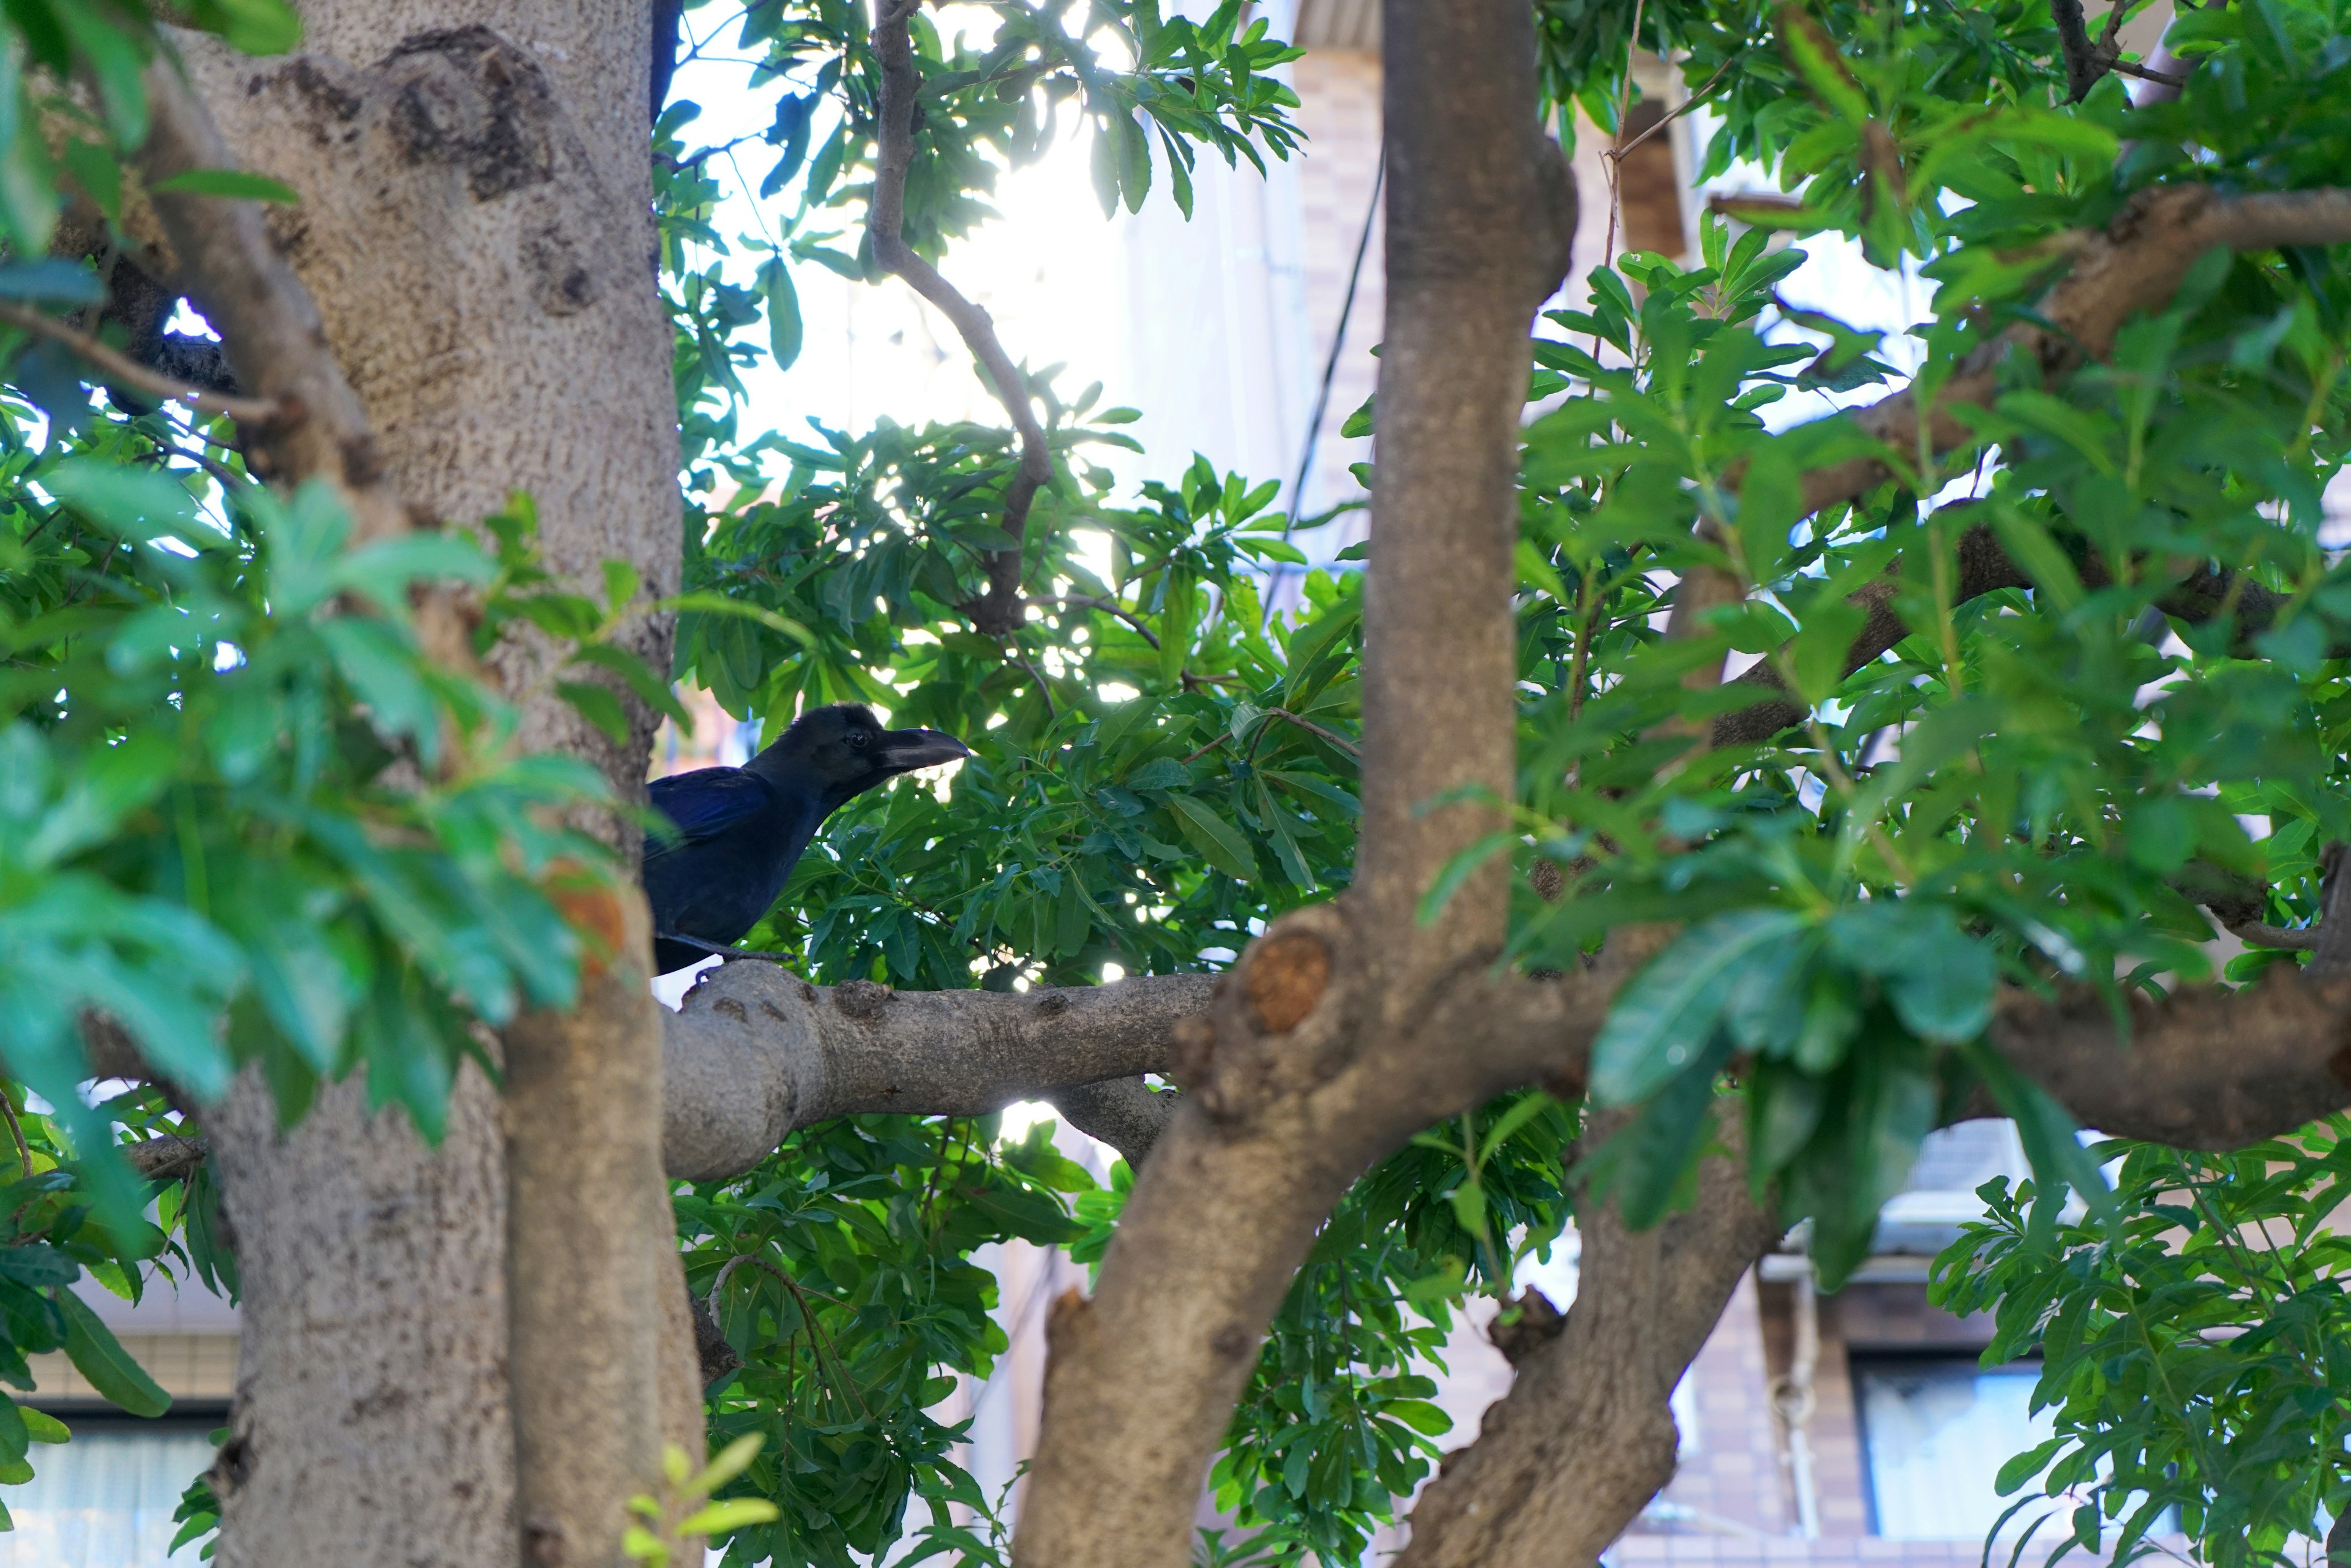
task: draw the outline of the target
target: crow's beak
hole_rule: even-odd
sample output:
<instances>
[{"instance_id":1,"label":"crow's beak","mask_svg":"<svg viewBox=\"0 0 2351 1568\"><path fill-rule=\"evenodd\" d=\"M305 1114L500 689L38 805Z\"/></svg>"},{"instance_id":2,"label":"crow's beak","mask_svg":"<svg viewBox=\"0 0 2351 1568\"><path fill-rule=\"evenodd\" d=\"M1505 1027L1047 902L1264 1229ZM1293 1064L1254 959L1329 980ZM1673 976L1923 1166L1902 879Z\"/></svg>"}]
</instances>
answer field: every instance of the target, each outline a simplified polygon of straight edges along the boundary
<instances>
[{"instance_id":1,"label":"crow's beak","mask_svg":"<svg viewBox=\"0 0 2351 1568\"><path fill-rule=\"evenodd\" d=\"M968 747L951 736L931 729L909 729L883 733L881 755L885 767L894 774L958 760L971 756Z\"/></svg>"}]
</instances>

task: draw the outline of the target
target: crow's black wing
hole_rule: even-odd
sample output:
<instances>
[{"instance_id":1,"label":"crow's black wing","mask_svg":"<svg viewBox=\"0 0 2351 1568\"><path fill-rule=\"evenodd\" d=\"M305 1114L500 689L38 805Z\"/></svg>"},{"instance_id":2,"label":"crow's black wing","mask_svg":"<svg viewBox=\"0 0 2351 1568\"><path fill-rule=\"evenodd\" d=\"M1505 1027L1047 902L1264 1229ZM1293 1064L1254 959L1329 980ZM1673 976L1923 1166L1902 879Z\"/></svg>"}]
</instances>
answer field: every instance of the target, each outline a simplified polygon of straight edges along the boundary
<instances>
[{"instance_id":1,"label":"crow's black wing","mask_svg":"<svg viewBox=\"0 0 2351 1568\"><path fill-rule=\"evenodd\" d=\"M718 836L770 808L775 799L773 788L758 776L738 768L717 766L653 780L649 787L650 802L680 831L677 838L650 833L645 838L643 854L649 860Z\"/></svg>"}]
</instances>

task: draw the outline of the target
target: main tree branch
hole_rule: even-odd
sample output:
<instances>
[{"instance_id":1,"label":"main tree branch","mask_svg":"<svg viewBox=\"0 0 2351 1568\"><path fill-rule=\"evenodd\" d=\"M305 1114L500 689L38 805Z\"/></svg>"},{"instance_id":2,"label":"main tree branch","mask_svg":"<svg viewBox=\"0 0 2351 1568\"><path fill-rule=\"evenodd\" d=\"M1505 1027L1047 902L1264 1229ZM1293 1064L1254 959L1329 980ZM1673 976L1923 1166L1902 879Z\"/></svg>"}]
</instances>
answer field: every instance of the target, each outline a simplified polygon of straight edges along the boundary
<instances>
[{"instance_id":1,"label":"main tree branch","mask_svg":"<svg viewBox=\"0 0 2351 1568\"><path fill-rule=\"evenodd\" d=\"M2351 190L2334 188L2231 196L2206 185L2174 185L2142 192L2106 228L2065 235L2056 251L2072 258L2067 275L2038 303L2032 320L2018 322L1969 355L1941 386L1928 418L1928 444L1938 455L1968 445L1975 436L1955 408L1991 406L2001 388L2000 367L2013 356L2029 357L2045 382L2058 381L2089 360L2106 357L2121 327L2135 314L2167 307L2191 265L2217 246L2242 251L2351 242ZM1857 498L1898 475L1886 456L1858 456L1804 474L1802 504L1806 514ZM1895 455L1918 452L1920 413L1914 392L1906 390L1845 415Z\"/></svg>"},{"instance_id":2,"label":"main tree branch","mask_svg":"<svg viewBox=\"0 0 2351 1568\"><path fill-rule=\"evenodd\" d=\"M667 1019L664 1059L664 1162L671 1176L706 1180L738 1174L759 1163L789 1131L836 1116L865 1113L973 1115L997 1111L1016 1101L1165 1070L1178 1024L1205 1011L1214 982L1207 975L1139 977L1099 987L1012 992L905 992L862 981L819 988L770 964L742 962L725 965L689 994L681 1011ZM1118 1103L1102 1095L1072 1095L1071 1121L1102 1120L1139 1153L1148 1146L1144 1110L1122 1093Z\"/></svg>"},{"instance_id":3,"label":"main tree branch","mask_svg":"<svg viewBox=\"0 0 2351 1568\"><path fill-rule=\"evenodd\" d=\"M903 279L948 318L984 372L1020 438L1020 460L1005 492L1001 526L1011 542L987 557L989 586L982 597L961 607L979 631L1003 636L1022 623L1021 570L1027 519L1037 494L1052 477L1050 450L1024 378L998 339L989 313L963 295L903 238L906 181L914 155L914 120L923 81L912 48L911 23L923 0L882 0L872 40L882 65L876 173L869 211L868 234L876 263Z\"/></svg>"}]
</instances>

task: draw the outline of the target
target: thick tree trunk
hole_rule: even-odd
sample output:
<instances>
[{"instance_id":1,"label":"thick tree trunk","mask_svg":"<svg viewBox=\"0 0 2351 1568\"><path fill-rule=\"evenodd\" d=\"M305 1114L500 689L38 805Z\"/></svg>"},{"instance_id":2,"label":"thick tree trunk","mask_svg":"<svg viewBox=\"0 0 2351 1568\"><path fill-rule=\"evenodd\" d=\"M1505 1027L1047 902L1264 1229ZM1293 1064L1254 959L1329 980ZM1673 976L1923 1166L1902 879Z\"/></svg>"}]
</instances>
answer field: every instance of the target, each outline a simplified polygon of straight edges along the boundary
<instances>
[{"instance_id":1,"label":"thick tree trunk","mask_svg":"<svg viewBox=\"0 0 2351 1568\"><path fill-rule=\"evenodd\" d=\"M441 1148L427 1150L402 1112L366 1113L363 1083L356 1079L325 1089L305 1119L281 1138L273 1097L256 1071L248 1071L206 1118L243 1286L243 1333L231 1433L213 1476L222 1508L220 1568L278 1568L290 1563L419 1568L509 1568L513 1562L513 1445L507 1412L503 1177L499 1159L497 1092L477 1068L467 1067L453 1095Z\"/></svg>"},{"instance_id":2,"label":"thick tree trunk","mask_svg":"<svg viewBox=\"0 0 2351 1568\"><path fill-rule=\"evenodd\" d=\"M1188 1092L1144 1166L1090 1302L1065 1300L1053 1317L1045 1419L1015 1550L1023 1568L1117 1568L1186 1562L1196 1496L1270 1320L1324 1216L1362 1170L1424 1124L1541 1071L1495 1035L1513 1001L1542 1012L1562 1057L1576 1048L1560 1007L1581 982L1505 996L1484 983L1504 930L1507 866L1483 869L1430 927L1416 920L1418 901L1450 858L1500 824L1514 785L1513 483L1533 311L1560 278L1573 225L1573 190L1536 116L1532 15L1522 0L1389 0L1385 7L1389 306L1378 397L1378 460L1365 622L1364 821L1357 875L1344 904L1289 914L1250 946L1207 1019L1180 1035L1175 1068Z\"/></svg>"},{"instance_id":3,"label":"thick tree trunk","mask_svg":"<svg viewBox=\"0 0 2351 1568\"><path fill-rule=\"evenodd\" d=\"M236 1431L256 1469L224 1517L227 1561L512 1565L525 1522L542 1562L615 1563L625 1497L652 1484L659 1432L669 1218L660 1168L660 1030L643 983L643 916L617 906L587 914L622 944L571 1014L528 1019L508 1043L518 1093L502 1108L478 1082L437 1154L406 1135L363 1129L336 1097L283 1143L252 1108L225 1110L221 1150L241 1239L273 1238L246 1277L248 1332ZM591 583L606 559L631 562L653 594L674 589L678 558L677 455L668 329L654 289L647 139L648 0L309 0L303 55L252 61L190 42L192 81L239 163L286 181L303 202L271 214L271 236L308 290L375 439L345 467L381 474L419 526L465 525L529 492L549 564ZM641 788L651 723L616 747L545 695L546 650L510 643L495 656L496 675L524 705L524 745L591 757L625 794ZM334 1387L348 1341L451 1350L390 1361L341 1400L300 1396ZM368 1157L343 1179L381 1201L339 1200L303 1151L354 1146ZM408 1244L432 1268L384 1262L386 1213L445 1239ZM504 1137L516 1233L533 1238L527 1265L506 1280ZM666 622L648 618L634 641L656 668L667 668ZM338 1464L363 1396L367 1465ZM334 1333L305 1303L334 1280ZM510 1407L526 1460L518 1516ZM674 1389L668 1425L686 1436Z\"/></svg>"}]
</instances>

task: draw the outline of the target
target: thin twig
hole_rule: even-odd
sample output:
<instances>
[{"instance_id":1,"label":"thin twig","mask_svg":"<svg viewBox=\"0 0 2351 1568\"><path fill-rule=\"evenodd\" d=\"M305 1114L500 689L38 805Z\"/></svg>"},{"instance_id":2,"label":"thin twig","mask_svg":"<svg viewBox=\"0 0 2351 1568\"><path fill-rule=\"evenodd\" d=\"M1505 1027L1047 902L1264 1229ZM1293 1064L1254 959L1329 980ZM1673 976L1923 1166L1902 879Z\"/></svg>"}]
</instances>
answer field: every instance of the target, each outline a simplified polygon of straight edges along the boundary
<instances>
[{"instance_id":1,"label":"thin twig","mask_svg":"<svg viewBox=\"0 0 2351 1568\"><path fill-rule=\"evenodd\" d=\"M1285 709L1277 707L1266 711L1268 716L1280 718L1318 736L1360 760L1362 753L1359 746L1333 731L1298 716Z\"/></svg>"},{"instance_id":2,"label":"thin twig","mask_svg":"<svg viewBox=\"0 0 2351 1568\"><path fill-rule=\"evenodd\" d=\"M1262 718L1280 718L1318 736L1360 760L1362 753L1359 747L1341 735L1283 708L1277 707L1262 710ZM1181 760L1186 764L1226 744L1230 737L1222 733ZM1244 760L1253 758L1258 744L1254 738ZM1261 724L1258 730L1258 737L1262 738L1264 727Z\"/></svg>"},{"instance_id":3,"label":"thin twig","mask_svg":"<svg viewBox=\"0 0 2351 1568\"><path fill-rule=\"evenodd\" d=\"M2250 946L2293 951L2314 951L2319 945L2321 930L2319 926L2303 927L2282 927L2257 921L2231 925L2228 928Z\"/></svg>"},{"instance_id":4,"label":"thin twig","mask_svg":"<svg viewBox=\"0 0 2351 1568\"><path fill-rule=\"evenodd\" d=\"M1615 245L1621 210L1621 172L1618 160L1603 154L1609 190L1609 219L1601 266L1613 268L1616 255ZM1628 42L1628 50L1616 108L1614 134L1621 137L1633 88L1634 57L1640 50L1639 39L1645 0L1636 0ZM1600 339L1595 329L1592 351L1595 361L1599 355Z\"/></svg>"},{"instance_id":5,"label":"thin twig","mask_svg":"<svg viewBox=\"0 0 2351 1568\"><path fill-rule=\"evenodd\" d=\"M2099 43L2099 51L2110 58L2118 56L2120 33L2129 6L2121 0L2117 0L2109 8Z\"/></svg>"},{"instance_id":6,"label":"thin twig","mask_svg":"<svg viewBox=\"0 0 2351 1568\"><path fill-rule=\"evenodd\" d=\"M2185 75L2164 71L2131 62L2117 59L2111 62L2110 68L2121 75L2152 82L2177 89L2184 88L2187 78Z\"/></svg>"},{"instance_id":7,"label":"thin twig","mask_svg":"<svg viewBox=\"0 0 2351 1568\"><path fill-rule=\"evenodd\" d=\"M1155 651L1160 646L1159 641L1144 620L1113 601L1083 596L1063 596L1047 602L1099 610L1126 622L1144 638Z\"/></svg>"},{"instance_id":8,"label":"thin twig","mask_svg":"<svg viewBox=\"0 0 2351 1568\"><path fill-rule=\"evenodd\" d=\"M1049 722L1057 717L1057 711L1052 699L1047 677L1023 655L1014 653L1009 656L1011 662L1028 673L1035 682Z\"/></svg>"},{"instance_id":9,"label":"thin twig","mask_svg":"<svg viewBox=\"0 0 2351 1568\"><path fill-rule=\"evenodd\" d=\"M29 1150L17 1113L10 1098L5 1091L0 1091L0 1114L5 1116L15 1143L20 1162L20 1176L28 1177L32 1175Z\"/></svg>"},{"instance_id":10,"label":"thin twig","mask_svg":"<svg viewBox=\"0 0 2351 1568\"><path fill-rule=\"evenodd\" d=\"M738 146L759 138L763 133L754 132L735 138L726 142L706 147L683 159L668 160L674 170L681 172L695 168L711 157L730 152Z\"/></svg>"},{"instance_id":11,"label":"thin twig","mask_svg":"<svg viewBox=\"0 0 2351 1568\"><path fill-rule=\"evenodd\" d=\"M716 1320L720 1291L735 1269L747 1263L768 1272L779 1281L799 1307L801 1318L810 1329L812 1354L820 1379L823 1375L828 1350L831 1354L833 1378L838 1387L847 1393L862 1416L872 1416L838 1353L806 1301L811 1296L842 1305L848 1304L820 1292L803 1290L788 1271L764 1259L749 1254L738 1254L723 1265L705 1300Z\"/></svg>"},{"instance_id":12,"label":"thin twig","mask_svg":"<svg viewBox=\"0 0 2351 1568\"><path fill-rule=\"evenodd\" d=\"M1021 569L1026 524L1035 496L1052 476L1050 447L1025 380L998 340L989 314L964 296L907 246L902 235L906 182L914 153L914 117L923 81L913 53L909 26L922 0L882 0L872 38L883 68L878 107L876 169L867 228L876 263L904 280L949 318L1020 435L1021 459L1005 493L1001 527L1012 543L987 557L988 589L981 598L960 607L984 634L1006 635L1020 625Z\"/></svg>"},{"instance_id":13,"label":"thin twig","mask_svg":"<svg viewBox=\"0 0 2351 1568\"><path fill-rule=\"evenodd\" d=\"M232 417L242 423L260 423L279 420L286 411L278 402L240 397L213 392L165 376L73 327L23 306L0 301L0 320L56 341L99 371L104 380L189 406L204 413Z\"/></svg>"},{"instance_id":14,"label":"thin twig","mask_svg":"<svg viewBox=\"0 0 2351 1568\"><path fill-rule=\"evenodd\" d=\"M1724 61L1700 88L1682 103L1623 147L1603 150L1602 157L1620 161L1651 137L1663 131L1675 120L1705 103L1708 95L1727 72L1730 66L1743 57L1735 54Z\"/></svg>"}]
</instances>

